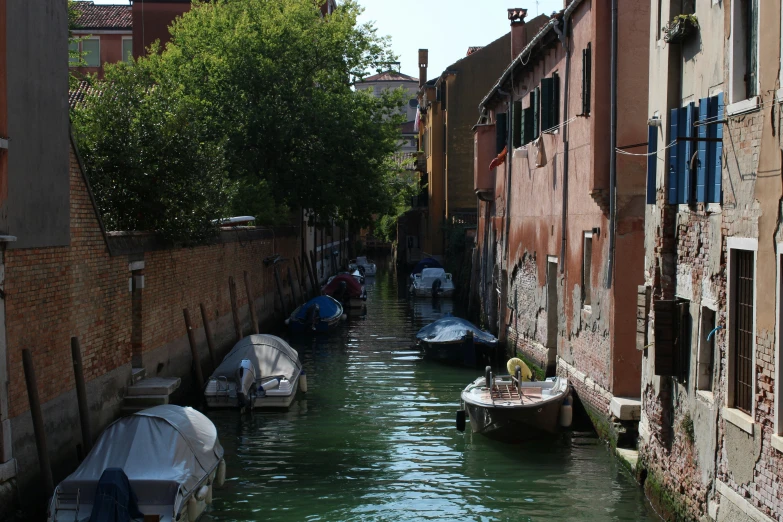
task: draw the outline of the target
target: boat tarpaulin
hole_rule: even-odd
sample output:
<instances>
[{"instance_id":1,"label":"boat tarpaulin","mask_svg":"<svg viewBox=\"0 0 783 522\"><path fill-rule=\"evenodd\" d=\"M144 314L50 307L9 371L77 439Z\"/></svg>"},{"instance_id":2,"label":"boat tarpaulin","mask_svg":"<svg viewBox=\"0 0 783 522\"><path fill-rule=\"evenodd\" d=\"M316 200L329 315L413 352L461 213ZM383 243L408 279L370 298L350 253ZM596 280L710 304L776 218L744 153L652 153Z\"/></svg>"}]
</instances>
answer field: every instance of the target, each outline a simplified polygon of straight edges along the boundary
<instances>
[{"instance_id":1,"label":"boat tarpaulin","mask_svg":"<svg viewBox=\"0 0 783 522\"><path fill-rule=\"evenodd\" d=\"M234 380L242 359L247 359L251 361L258 372L257 378L281 375L291 379L300 372L302 367L298 357L298 352L282 339L273 335L261 334L255 334L244 338L235 345L212 374L211 378L224 377L229 380Z\"/></svg>"},{"instance_id":2,"label":"boat tarpaulin","mask_svg":"<svg viewBox=\"0 0 783 522\"><path fill-rule=\"evenodd\" d=\"M307 315L307 310L312 306L316 304L319 306L319 315L324 320L328 320L342 314L342 305L337 301L331 297L327 296L319 296L310 300L298 309L295 314L295 319L302 321L306 319Z\"/></svg>"},{"instance_id":3,"label":"boat tarpaulin","mask_svg":"<svg viewBox=\"0 0 783 522\"><path fill-rule=\"evenodd\" d=\"M413 274L417 274L421 273L423 269L428 268L443 268L440 262L433 258L426 258L421 260L416 264L411 273Z\"/></svg>"},{"instance_id":4,"label":"boat tarpaulin","mask_svg":"<svg viewBox=\"0 0 783 522\"><path fill-rule=\"evenodd\" d=\"M127 475L131 488L138 498L140 505L173 505L174 513L178 512L183 501L207 474L216 468L223 456L223 449L218 439L216 428L208 418L192 408L169 405L160 405L117 420L104 431L82 464L58 486L63 493L74 494L78 490L83 501L88 504L94 500L99 481L105 470L111 468L120 468Z\"/></svg>"},{"instance_id":5,"label":"boat tarpaulin","mask_svg":"<svg viewBox=\"0 0 783 522\"><path fill-rule=\"evenodd\" d=\"M444 344L462 342L469 331L473 332L474 342L481 344L493 344L497 343L497 339L492 335L480 329L468 321L461 318L448 316L439 319L423 328L417 333L416 338L421 341L429 343L440 343Z\"/></svg>"},{"instance_id":6,"label":"boat tarpaulin","mask_svg":"<svg viewBox=\"0 0 783 522\"><path fill-rule=\"evenodd\" d=\"M345 282L346 286L345 297L358 298L362 296L362 288L356 279L356 278L348 274L338 274L322 289L322 293L334 297L338 297L340 293L341 282Z\"/></svg>"}]
</instances>

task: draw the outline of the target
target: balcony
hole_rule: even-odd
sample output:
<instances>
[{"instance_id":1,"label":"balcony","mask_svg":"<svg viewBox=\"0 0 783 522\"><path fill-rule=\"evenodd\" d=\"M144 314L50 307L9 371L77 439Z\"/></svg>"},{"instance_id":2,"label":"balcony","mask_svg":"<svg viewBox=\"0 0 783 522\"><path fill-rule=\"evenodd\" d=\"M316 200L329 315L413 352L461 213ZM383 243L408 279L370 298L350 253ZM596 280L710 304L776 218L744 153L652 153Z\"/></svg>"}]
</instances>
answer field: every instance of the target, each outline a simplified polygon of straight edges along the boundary
<instances>
[{"instance_id":1,"label":"balcony","mask_svg":"<svg viewBox=\"0 0 783 522\"><path fill-rule=\"evenodd\" d=\"M495 175L496 169L489 170L489 164L497 155L496 133L494 124L480 125L475 128L474 135L474 190L479 198L488 201L494 199L495 181Z\"/></svg>"}]
</instances>

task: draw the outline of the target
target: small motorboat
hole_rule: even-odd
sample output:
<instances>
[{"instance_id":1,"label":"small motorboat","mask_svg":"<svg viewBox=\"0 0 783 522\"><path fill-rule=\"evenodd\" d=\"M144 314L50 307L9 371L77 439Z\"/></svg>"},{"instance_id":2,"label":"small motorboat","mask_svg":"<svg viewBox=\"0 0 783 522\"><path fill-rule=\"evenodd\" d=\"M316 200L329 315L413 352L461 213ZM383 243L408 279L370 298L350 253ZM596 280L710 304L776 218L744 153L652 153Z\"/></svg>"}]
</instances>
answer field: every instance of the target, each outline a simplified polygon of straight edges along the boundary
<instances>
[{"instance_id":1,"label":"small motorboat","mask_svg":"<svg viewBox=\"0 0 783 522\"><path fill-rule=\"evenodd\" d=\"M411 282L413 281L416 274L421 274L425 268L444 268L439 261L433 258L426 258L419 261L414 267L410 275Z\"/></svg>"},{"instance_id":2,"label":"small motorboat","mask_svg":"<svg viewBox=\"0 0 783 522\"><path fill-rule=\"evenodd\" d=\"M306 378L296 350L283 340L273 335L257 334L242 338L226 356L210 377L205 387L204 394L207 405L212 408L288 408L294 399L298 390L306 391Z\"/></svg>"},{"instance_id":3,"label":"small motorboat","mask_svg":"<svg viewBox=\"0 0 783 522\"><path fill-rule=\"evenodd\" d=\"M352 275L346 274L338 274L332 278L322 289L322 294L330 296L341 302L344 308L361 308L365 304L367 297L365 289Z\"/></svg>"},{"instance_id":4,"label":"small motorboat","mask_svg":"<svg viewBox=\"0 0 783 522\"><path fill-rule=\"evenodd\" d=\"M366 277L374 277L376 274L376 267L375 263L371 262L367 257L363 256L358 256L354 262L357 266L362 268Z\"/></svg>"},{"instance_id":5,"label":"small motorboat","mask_svg":"<svg viewBox=\"0 0 783 522\"><path fill-rule=\"evenodd\" d=\"M215 426L206 416L191 408L172 405L161 405L118 419L105 430L80 466L56 487L49 506L48 522L66 522L96 520L155 520L162 522L188 521L195 522L212 501L214 484L220 486L225 479L225 462Z\"/></svg>"},{"instance_id":6,"label":"small motorboat","mask_svg":"<svg viewBox=\"0 0 783 522\"><path fill-rule=\"evenodd\" d=\"M424 268L420 274L415 274L409 290L412 295L419 297L452 297L454 293L455 289L451 274L446 272L441 268Z\"/></svg>"},{"instance_id":7,"label":"small motorboat","mask_svg":"<svg viewBox=\"0 0 783 522\"><path fill-rule=\"evenodd\" d=\"M508 362L517 361L515 375L494 376L490 366L486 367L485 376L478 378L467 386L461 393L461 402L464 408L457 413L457 428L463 431L465 427L465 412L467 411L472 431L496 440L507 442L516 442L539 437L558 432L561 427L571 425L571 411L568 380L561 377L552 377L542 381L529 381L530 371L518 358ZM568 396L569 402L563 405Z\"/></svg>"},{"instance_id":8,"label":"small motorboat","mask_svg":"<svg viewBox=\"0 0 783 522\"><path fill-rule=\"evenodd\" d=\"M322 295L309 300L294 311L286 322L291 330L295 332L325 332L336 326L343 317L343 307L340 302L330 296Z\"/></svg>"},{"instance_id":9,"label":"small motorboat","mask_svg":"<svg viewBox=\"0 0 783 522\"><path fill-rule=\"evenodd\" d=\"M424 357L444 362L454 363L474 367L478 364L486 362L488 358L494 357L497 349L498 339L489 333L480 329L465 319L446 315L421 329L416 335L417 343L423 353Z\"/></svg>"}]
</instances>

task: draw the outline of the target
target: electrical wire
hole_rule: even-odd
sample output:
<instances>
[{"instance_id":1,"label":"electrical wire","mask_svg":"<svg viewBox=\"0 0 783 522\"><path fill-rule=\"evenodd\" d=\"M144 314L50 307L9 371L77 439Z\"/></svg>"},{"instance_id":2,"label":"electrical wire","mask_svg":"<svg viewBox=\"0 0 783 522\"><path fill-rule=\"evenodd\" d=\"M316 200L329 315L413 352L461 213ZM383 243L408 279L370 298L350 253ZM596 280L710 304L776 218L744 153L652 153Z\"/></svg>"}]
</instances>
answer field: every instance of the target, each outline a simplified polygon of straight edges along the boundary
<instances>
[{"instance_id":1,"label":"electrical wire","mask_svg":"<svg viewBox=\"0 0 783 522\"><path fill-rule=\"evenodd\" d=\"M651 156L656 155L670 148L676 144L678 140L674 140L663 148L654 152L648 153L631 153L621 149L617 148L615 150L617 153L630 156L647 156L647 157Z\"/></svg>"}]
</instances>

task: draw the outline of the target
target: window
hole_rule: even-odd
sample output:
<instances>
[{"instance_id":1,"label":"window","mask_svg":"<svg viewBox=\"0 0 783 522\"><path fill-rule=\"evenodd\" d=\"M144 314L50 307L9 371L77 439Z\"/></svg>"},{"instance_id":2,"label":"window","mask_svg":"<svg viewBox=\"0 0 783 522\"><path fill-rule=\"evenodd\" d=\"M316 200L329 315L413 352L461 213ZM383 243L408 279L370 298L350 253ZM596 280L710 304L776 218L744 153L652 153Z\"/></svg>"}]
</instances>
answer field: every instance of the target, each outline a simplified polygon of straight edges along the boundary
<instances>
[{"instance_id":1,"label":"window","mask_svg":"<svg viewBox=\"0 0 783 522\"><path fill-rule=\"evenodd\" d=\"M692 346L692 316L690 310L691 301L685 300L679 300L677 303L677 337L675 343L675 347L677 355L676 368L676 375L680 382L684 384L688 383L690 375L690 366Z\"/></svg>"},{"instance_id":2,"label":"window","mask_svg":"<svg viewBox=\"0 0 783 522\"><path fill-rule=\"evenodd\" d=\"M590 114L591 88L591 45L589 42L587 46L583 51L582 56L582 116L587 116Z\"/></svg>"},{"instance_id":3,"label":"window","mask_svg":"<svg viewBox=\"0 0 783 522\"><path fill-rule=\"evenodd\" d=\"M658 160L657 151L658 147L657 143L658 133L658 125L648 125L647 176L647 195L646 204L655 204L657 196L656 191L657 167Z\"/></svg>"},{"instance_id":4,"label":"window","mask_svg":"<svg viewBox=\"0 0 783 522\"><path fill-rule=\"evenodd\" d=\"M731 99L733 103L753 97L758 94L758 36L759 0L736 0L732 2L731 23L731 44L730 67Z\"/></svg>"},{"instance_id":5,"label":"window","mask_svg":"<svg viewBox=\"0 0 783 522\"><path fill-rule=\"evenodd\" d=\"M755 340L755 260L758 242L754 239L736 238L729 237L728 241L729 253L729 264L728 315L729 319L728 336L729 337L727 406L737 409L752 416L753 408L754 384L753 375Z\"/></svg>"},{"instance_id":6,"label":"window","mask_svg":"<svg viewBox=\"0 0 783 522\"><path fill-rule=\"evenodd\" d=\"M663 36L662 29L662 8L663 0L657 0L657 30L655 40L661 40Z\"/></svg>"},{"instance_id":7,"label":"window","mask_svg":"<svg viewBox=\"0 0 783 522\"><path fill-rule=\"evenodd\" d=\"M701 312L699 343L697 363L696 389L712 392L713 388L714 360L714 352L716 328L716 312L706 307L702 307Z\"/></svg>"},{"instance_id":8,"label":"window","mask_svg":"<svg viewBox=\"0 0 783 522\"><path fill-rule=\"evenodd\" d=\"M722 176L723 92L710 98L702 98L698 106L693 102L684 107L670 110L670 140L677 142L669 150L668 203L673 204L714 203L722 203ZM650 162L648 166L648 189L650 185L651 168L656 167ZM650 196L648 191L648 204Z\"/></svg>"},{"instance_id":9,"label":"window","mask_svg":"<svg viewBox=\"0 0 783 522\"><path fill-rule=\"evenodd\" d=\"M128 37L124 37L122 41L122 55L123 61L128 62L132 61L133 52L132 47L132 38Z\"/></svg>"},{"instance_id":10,"label":"window","mask_svg":"<svg viewBox=\"0 0 783 522\"><path fill-rule=\"evenodd\" d=\"M591 307L591 283L592 261L592 233L588 232L584 234L583 247L582 285L582 295L583 307Z\"/></svg>"},{"instance_id":11,"label":"window","mask_svg":"<svg viewBox=\"0 0 783 522\"><path fill-rule=\"evenodd\" d=\"M512 141L514 149L523 146L523 131L522 126L524 121L523 116L522 101L513 102L512 108L513 124L513 139Z\"/></svg>"},{"instance_id":12,"label":"window","mask_svg":"<svg viewBox=\"0 0 783 522\"><path fill-rule=\"evenodd\" d=\"M79 59L79 43L74 41L70 41L68 46L69 52L69 66L74 66L78 65Z\"/></svg>"},{"instance_id":13,"label":"window","mask_svg":"<svg viewBox=\"0 0 783 522\"><path fill-rule=\"evenodd\" d=\"M540 87L536 87L534 91L531 95L531 106L533 110L533 140L537 139L540 134L540 107L541 91Z\"/></svg>"},{"instance_id":14,"label":"window","mask_svg":"<svg viewBox=\"0 0 783 522\"><path fill-rule=\"evenodd\" d=\"M559 114L559 78L556 72L552 77L542 79L541 86L541 100L540 105L541 109L541 132L551 129L558 124Z\"/></svg>"},{"instance_id":15,"label":"window","mask_svg":"<svg viewBox=\"0 0 783 522\"><path fill-rule=\"evenodd\" d=\"M655 375L673 376L683 383L687 383L689 379L692 344L692 316L690 310L690 301L678 298L670 300L656 299L653 304L655 329L654 334L654 361Z\"/></svg>"},{"instance_id":16,"label":"window","mask_svg":"<svg viewBox=\"0 0 783 522\"><path fill-rule=\"evenodd\" d=\"M85 66L90 67L100 67L100 40L96 37L90 37L81 42L82 49L81 51Z\"/></svg>"}]
</instances>

